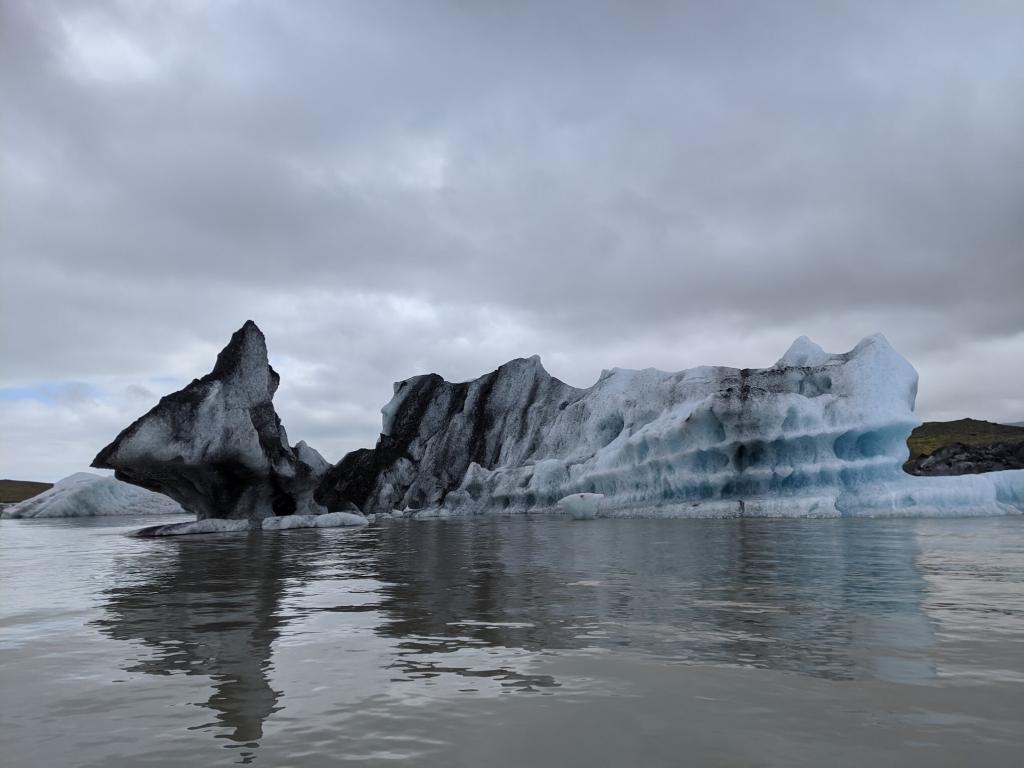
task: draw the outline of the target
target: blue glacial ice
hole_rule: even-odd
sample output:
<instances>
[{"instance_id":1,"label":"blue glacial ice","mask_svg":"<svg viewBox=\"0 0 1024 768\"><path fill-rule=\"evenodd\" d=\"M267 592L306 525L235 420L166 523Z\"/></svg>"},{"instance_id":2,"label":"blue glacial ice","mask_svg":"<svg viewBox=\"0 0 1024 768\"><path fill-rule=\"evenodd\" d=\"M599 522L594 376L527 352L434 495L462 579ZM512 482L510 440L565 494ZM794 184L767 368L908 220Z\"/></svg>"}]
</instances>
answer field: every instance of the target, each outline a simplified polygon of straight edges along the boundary
<instances>
[{"instance_id":1,"label":"blue glacial ice","mask_svg":"<svg viewBox=\"0 0 1024 768\"><path fill-rule=\"evenodd\" d=\"M516 360L475 381L453 384L431 374L396 384L394 397L384 408L383 432L375 450L351 453L326 474L315 495L326 507L349 502L369 514L401 509L414 516L436 516L438 510L456 513L563 511L576 517L605 516L731 517L740 516L880 516L1018 514L1024 506L1024 470L955 477L911 477L901 469L908 456L907 437L920 422L913 412L918 378L915 369L879 334L863 340L847 353L829 354L805 337L799 338L775 365L762 369L703 367L672 373L653 369L605 371L590 389L573 388L547 374L538 357Z\"/></svg>"}]
</instances>

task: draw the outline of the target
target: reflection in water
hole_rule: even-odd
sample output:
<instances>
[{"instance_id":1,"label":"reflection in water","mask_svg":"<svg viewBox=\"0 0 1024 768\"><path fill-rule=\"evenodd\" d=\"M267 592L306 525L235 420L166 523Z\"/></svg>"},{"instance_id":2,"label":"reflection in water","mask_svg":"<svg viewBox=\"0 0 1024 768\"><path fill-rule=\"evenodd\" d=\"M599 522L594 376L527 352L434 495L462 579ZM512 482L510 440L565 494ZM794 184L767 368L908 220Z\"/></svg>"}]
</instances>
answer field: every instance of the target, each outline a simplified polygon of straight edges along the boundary
<instances>
[{"instance_id":1,"label":"reflection in water","mask_svg":"<svg viewBox=\"0 0 1024 768\"><path fill-rule=\"evenodd\" d=\"M267 677L271 664L271 645L278 636L282 622L279 606L285 582L303 575L302 559L286 554L287 544L281 537L255 535L167 541L167 551L141 565L135 563L148 577L137 586L108 589L107 617L95 622L103 631L120 640L140 640L155 652L126 669L157 675L180 673L207 676L213 681L214 691L205 705L216 712L217 724L228 730L222 736L246 746L257 746L265 720L278 709L280 692L272 689Z\"/></svg>"},{"instance_id":2,"label":"reflection in water","mask_svg":"<svg viewBox=\"0 0 1024 768\"><path fill-rule=\"evenodd\" d=\"M578 524L560 520L489 519L386 524L358 531L299 531L219 536L161 542L143 559L126 559L122 566L128 586L106 590L106 616L96 624L112 638L140 641L152 652L129 669L157 675L180 673L210 677L214 691L203 705L214 711L220 736L249 749L258 745L266 719L287 704L272 683L274 641L321 613L358 613L372 622L373 636L346 635L345 651L387 647L387 665L396 684L453 675L513 690L551 693L559 688L554 677L526 672L514 661L532 653L600 650L641 654L673 662L753 666L832 679L926 680L933 675L932 630L921 606L926 583L917 571L918 546L912 525L850 521L598 521ZM329 595L328 605L308 598L313 592Z\"/></svg>"},{"instance_id":3,"label":"reflection in water","mask_svg":"<svg viewBox=\"0 0 1024 768\"><path fill-rule=\"evenodd\" d=\"M862 651L884 645L887 655L913 656L931 645L930 626L919 608L925 583L916 570L917 544L911 527L848 529L858 522L814 524L743 520L681 524L677 521L641 521L604 525L494 521L391 526L380 529L373 569L380 587L381 633L407 640L408 648L429 647L431 652L459 650L451 638L495 646L530 649L626 648L672 660L758 666L838 679L908 673Z\"/></svg>"}]
</instances>

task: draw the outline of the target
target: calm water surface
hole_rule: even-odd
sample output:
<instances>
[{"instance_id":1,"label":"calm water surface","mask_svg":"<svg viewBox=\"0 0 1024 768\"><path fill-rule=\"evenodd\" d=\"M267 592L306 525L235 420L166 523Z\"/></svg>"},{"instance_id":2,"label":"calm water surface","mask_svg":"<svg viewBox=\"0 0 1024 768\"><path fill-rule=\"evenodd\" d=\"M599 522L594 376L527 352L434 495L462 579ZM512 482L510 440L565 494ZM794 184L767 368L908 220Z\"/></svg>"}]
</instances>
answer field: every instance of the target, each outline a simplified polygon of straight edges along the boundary
<instances>
[{"instance_id":1,"label":"calm water surface","mask_svg":"<svg viewBox=\"0 0 1024 768\"><path fill-rule=\"evenodd\" d=\"M306 530L145 540L126 536L148 519L0 522L0 758L5 766L361 765L472 766L992 766L1024 764L1024 519L796 521L705 521L505 519L397 522L356 530Z\"/></svg>"}]
</instances>

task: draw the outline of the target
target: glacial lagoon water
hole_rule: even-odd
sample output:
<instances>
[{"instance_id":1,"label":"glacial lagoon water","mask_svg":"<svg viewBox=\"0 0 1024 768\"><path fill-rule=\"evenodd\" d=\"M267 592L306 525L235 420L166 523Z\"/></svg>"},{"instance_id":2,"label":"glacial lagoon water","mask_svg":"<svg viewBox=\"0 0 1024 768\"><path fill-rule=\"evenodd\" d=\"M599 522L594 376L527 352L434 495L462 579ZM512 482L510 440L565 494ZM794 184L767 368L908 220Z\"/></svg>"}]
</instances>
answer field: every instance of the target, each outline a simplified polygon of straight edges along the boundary
<instances>
[{"instance_id":1,"label":"glacial lagoon water","mask_svg":"<svg viewBox=\"0 0 1024 768\"><path fill-rule=\"evenodd\" d=\"M475 766L998 766L1024 763L1024 518L880 520L596 520L501 518L386 523L365 528L226 534L156 540L128 536L151 519L28 520L0 522L0 758L5 766L360 765Z\"/></svg>"}]
</instances>

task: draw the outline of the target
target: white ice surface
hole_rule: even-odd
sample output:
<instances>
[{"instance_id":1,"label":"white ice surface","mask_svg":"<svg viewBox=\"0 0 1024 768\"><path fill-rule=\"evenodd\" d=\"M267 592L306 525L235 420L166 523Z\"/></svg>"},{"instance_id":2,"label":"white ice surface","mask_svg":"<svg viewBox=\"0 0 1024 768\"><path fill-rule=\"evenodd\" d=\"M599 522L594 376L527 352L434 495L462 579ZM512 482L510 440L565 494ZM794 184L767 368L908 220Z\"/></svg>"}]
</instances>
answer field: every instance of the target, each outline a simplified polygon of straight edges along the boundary
<instances>
[{"instance_id":1,"label":"white ice surface","mask_svg":"<svg viewBox=\"0 0 1024 768\"><path fill-rule=\"evenodd\" d=\"M71 475L59 481L51 488L36 496L6 508L0 515L4 518L47 518L84 517L105 515L170 514L185 514L184 510L175 502L164 495L151 492L133 485L119 481L112 477L83 472Z\"/></svg>"}]
</instances>

